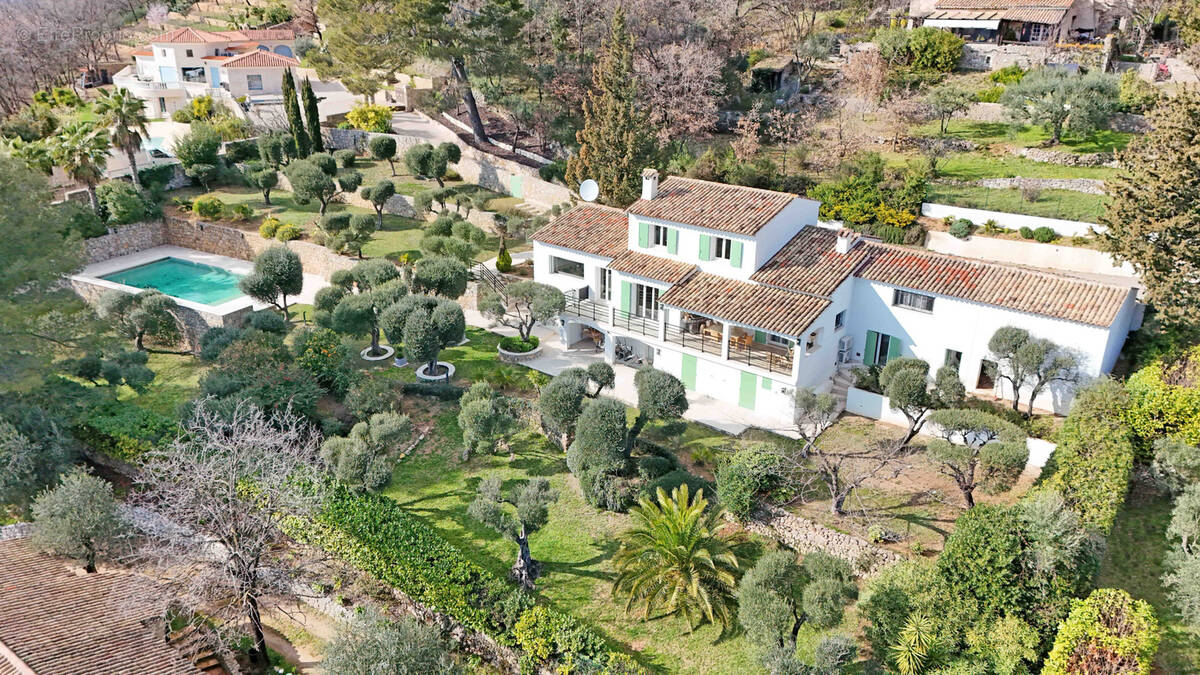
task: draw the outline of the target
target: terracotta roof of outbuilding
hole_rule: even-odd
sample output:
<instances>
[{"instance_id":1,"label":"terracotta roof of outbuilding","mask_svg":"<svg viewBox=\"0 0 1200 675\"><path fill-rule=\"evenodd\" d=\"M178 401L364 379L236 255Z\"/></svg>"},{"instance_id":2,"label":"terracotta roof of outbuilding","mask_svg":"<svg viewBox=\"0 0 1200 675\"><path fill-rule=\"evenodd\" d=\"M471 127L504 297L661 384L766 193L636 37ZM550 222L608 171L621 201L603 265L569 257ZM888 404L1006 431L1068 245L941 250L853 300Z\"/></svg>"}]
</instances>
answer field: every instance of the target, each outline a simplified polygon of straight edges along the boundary
<instances>
[{"instance_id":1,"label":"terracotta roof of outbuilding","mask_svg":"<svg viewBox=\"0 0 1200 675\"><path fill-rule=\"evenodd\" d=\"M286 41L295 39L295 32L291 30L270 29L258 30L208 31L187 27L183 27L156 36L149 41L153 44L165 44L169 43L186 44L255 40L276 41Z\"/></svg>"},{"instance_id":2,"label":"terracotta roof of outbuilding","mask_svg":"<svg viewBox=\"0 0 1200 675\"><path fill-rule=\"evenodd\" d=\"M628 250L609 263L608 267L613 270L671 284L680 282L697 267L694 265L663 257Z\"/></svg>"},{"instance_id":3,"label":"terracotta roof of outbuilding","mask_svg":"<svg viewBox=\"0 0 1200 675\"><path fill-rule=\"evenodd\" d=\"M868 280L1061 319L1103 327L1111 326L1133 287L1112 285L1017 267L983 262L897 246L872 243L867 245L871 252L855 275Z\"/></svg>"},{"instance_id":4,"label":"terracotta roof of outbuilding","mask_svg":"<svg viewBox=\"0 0 1200 675\"><path fill-rule=\"evenodd\" d=\"M133 591L130 574L119 571L106 571L90 574L74 571L61 559L39 554L32 549L27 538L0 542L0 641L37 675L129 675L135 673L153 673L157 675L200 675L200 671L142 621L156 615L149 605L144 611L106 606L105 603L120 602ZM0 667L0 672L22 672L14 667L7 671ZM9 661L0 656L0 665Z\"/></svg>"},{"instance_id":5,"label":"terracotta roof of outbuilding","mask_svg":"<svg viewBox=\"0 0 1200 675\"><path fill-rule=\"evenodd\" d=\"M731 279L699 271L668 290L659 299L661 304L667 305L789 336L799 336L831 304L829 300L795 292Z\"/></svg>"},{"instance_id":6,"label":"terracotta roof of outbuilding","mask_svg":"<svg viewBox=\"0 0 1200 675\"><path fill-rule=\"evenodd\" d=\"M223 68L260 68L264 67L285 68L299 66L300 62L294 58L258 49L230 58L222 63Z\"/></svg>"},{"instance_id":7,"label":"terracotta roof of outbuilding","mask_svg":"<svg viewBox=\"0 0 1200 675\"><path fill-rule=\"evenodd\" d=\"M614 258L627 251L628 235L628 215L622 210L595 204L580 204L561 214L550 223L537 231L532 238L536 241L609 258Z\"/></svg>"},{"instance_id":8,"label":"terracotta roof of outbuilding","mask_svg":"<svg viewBox=\"0 0 1200 675\"><path fill-rule=\"evenodd\" d=\"M1047 24L1057 24L1061 23L1067 11L1066 8L1017 7L1006 10L1001 18L1005 20Z\"/></svg>"},{"instance_id":9,"label":"terracotta roof of outbuilding","mask_svg":"<svg viewBox=\"0 0 1200 675\"><path fill-rule=\"evenodd\" d=\"M1054 8L1070 8L1076 0L938 0L935 5L936 9L995 9L1006 10L1010 8L1021 7Z\"/></svg>"},{"instance_id":10,"label":"terracotta roof of outbuilding","mask_svg":"<svg viewBox=\"0 0 1200 675\"><path fill-rule=\"evenodd\" d=\"M137 57L151 57L154 55L152 50L146 49L139 49L139 50L132 52L131 55Z\"/></svg>"},{"instance_id":11,"label":"terracotta roof of outbuilding","mask_svg":"<svg viewBox=\"0 0 1200 675\"><path fill-rule=\"evenodd\" d=\"M628 208L629 213L641 216L744 235L754 235L798 196L793 194L673 176L661 182L656 196L653 200L639 199Z\"/></svg>"},{"instance_id":12,"label":"terracotta roof of outbuilding","mask_svg":"<svg viewBox=\"0 0 1200 675\"><path fill-rule=\"evenodd\" d=\"M290 29L268 28L270 29L250 29L230 31L222 31L218 33L225 36L229 39L235 39L261 41L285 41L295 39L295 31Z\"/></svg>"},{"instance_id":13,"label":"terracotta roof of outbuilding","mask_svg":"<svg viewBox=\"0 0 1200 675\"><path fill-rule=\"evenodd\" d=\"M822 227L810 225L802 229L765 264L751 275L751 280L765 284L823 296L830 296L867 256L868 248L861 241L846 254L836 253L837 232Z\"/></svg>"}]
</instances>

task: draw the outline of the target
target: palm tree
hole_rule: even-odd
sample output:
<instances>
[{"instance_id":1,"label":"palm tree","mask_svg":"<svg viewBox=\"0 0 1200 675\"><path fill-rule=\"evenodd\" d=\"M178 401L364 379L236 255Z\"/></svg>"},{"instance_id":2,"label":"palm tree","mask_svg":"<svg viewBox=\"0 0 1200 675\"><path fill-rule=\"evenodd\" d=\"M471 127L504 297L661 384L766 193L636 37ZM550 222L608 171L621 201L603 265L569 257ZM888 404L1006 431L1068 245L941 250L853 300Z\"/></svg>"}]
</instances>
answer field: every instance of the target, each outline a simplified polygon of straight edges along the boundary
<instances>
[{"instance_id":1,"label":"palm tree","mask_svg":"<svg viewBox=\"0 0 1200 675\"><path fill-rule=\"evenodd\" d=\"M86 185L92 208L98 213L100 209L95 187L104 176L110 149L109 133L89 122L75 122L63 128L52 143L51 156L55 163L63 169L70 178Z\"/></svg>"},{"instance_id":2,"label":"palm tree","mask_svg":"<svg viewBox=\"0 0 1200 675\"><path fill-rule=\"evenodd\" d=\"M657 504L644 496L630 513L636 525L620 537L621 547L613 559L619 573L614 583L613 594L627 596L626 612L636 603L642 605L644 620L654 610L684 616L691 631L703 621L718 622L726 629L732 622L734 615L734 594L739 575L745 538L743 534L725 535L718 532L722 520L720 510L716 508L707 511L703 490L691 496L685 483L667 495L661 487L657 489Z\"/></svg>"},{"instance_id":3,"label":"palm tree","mask_svg":"<svg viewBox=\"0 0 1200 675\"><path fill-rule=\"evenodd\" d=\"M117 87L111 90L102 90L93 110L102 118L104 124L111 127L112 142L113 146L125 152L130 165L133 183L137 188L141 189L135 157L135 153L141 148L143 140L148 137L147 127L148 119L145 114L144 102L136 97L126 88Z\"/></svg>"}]
</instances>

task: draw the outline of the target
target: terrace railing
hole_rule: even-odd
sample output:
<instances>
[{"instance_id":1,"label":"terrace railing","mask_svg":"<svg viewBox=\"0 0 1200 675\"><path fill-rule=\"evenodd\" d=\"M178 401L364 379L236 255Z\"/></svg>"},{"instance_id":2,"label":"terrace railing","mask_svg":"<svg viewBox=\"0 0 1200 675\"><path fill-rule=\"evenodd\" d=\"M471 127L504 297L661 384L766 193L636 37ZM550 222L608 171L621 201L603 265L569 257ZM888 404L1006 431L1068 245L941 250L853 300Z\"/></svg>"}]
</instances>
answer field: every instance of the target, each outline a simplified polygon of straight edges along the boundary
<instances>
[{"instance_id":1,"label":"terrace railing","mask_svg":"<svg viewBox=\"0 0 1200 675\"><path fill-rule=\"evenodd\" d=\"M791 374L793 367L793 357L790 351L754 344L748 346L730 341L728 360L760 368L772 373Z\"/></svg>"},{"instance_id":2,"label":"terrace railing","mask_svg":"<svg viewBox=\"0 0 1200 675\"><path fill-rule=\"evenodd\" d=\"M627 330L629 332L657 339L659 335L659 330L660 324L657 316L652 317L644 316L639 316L616 308L614 311L614 326Z\"/></svg>"},{"instance_id":3,"label":"terrace railing","mask_svg":"<svg viewBox=\"0 0 1200 675\"><path fill-rule=\"evenodd\" d=\"M668 324L665 331L665 341L683 347L699 351L705 354L720 356L722 351L721 346L721 339L701 333L694 333L683 330L676 326Z\"/></svg>"},{"instance_id":4,"label":"terrace railing","mask_svg":"<svg viewBox=\"0 0 1200 675\"><path fill-rule=\"evenodd\" d=\"M606 302L587 299L580 299L577 292L569 291L564 293L566 303L564 313L597 323L606 324L610 322L610 307Z\"/></svg>"}]
</instances>

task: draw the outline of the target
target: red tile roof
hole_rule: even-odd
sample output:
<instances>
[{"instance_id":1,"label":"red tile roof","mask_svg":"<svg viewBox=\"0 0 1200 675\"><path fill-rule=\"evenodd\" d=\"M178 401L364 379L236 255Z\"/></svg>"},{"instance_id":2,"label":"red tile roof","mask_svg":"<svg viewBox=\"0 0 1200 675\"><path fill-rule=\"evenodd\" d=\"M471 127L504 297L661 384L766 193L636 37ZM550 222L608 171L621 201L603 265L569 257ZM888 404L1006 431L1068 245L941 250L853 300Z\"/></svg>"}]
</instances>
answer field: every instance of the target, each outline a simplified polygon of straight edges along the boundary
<instances>
[{"instance_id":1,"label":"red tile roof","mask_svg":"<svg viewBox=\"0 0 1200 675\"><path fill-rule=\"evenodd\" d=\"M153 50L143 49L132 52L131 56L154 57Z\"/></svg>"},{"instance_id":2,"label":"red tile roof","mask_svg":"<svg viewBox=\"0 0 1200 675\"><path fill-rule=\"evenodd\" d=\"M295 39L295 33L291 30L270 29L262 30L208 31L185 27L173 30L156 36L149 41L153 44L189 44L254 40L271 41L289 41Z\"/></svg>"},{"instance_id":3,"label":"red tile roof","mask_svg":"<svg viewBox=\"0 0 1200 675\"><path fill-rule=\"evenodd\" d=\"M799 336L831 304L829 300L786 290L734 280L700 271L671 288L660 297L659 303L788 336Z\"/></svg>"},{"instance_id":4,"label":"red tile roof","mask_svg":"<svg viewBox=\"0 0 1200 675\"><path fill-rule=\"evenodd\" d=\"M246 29L248 30L225 31L219 33L226 36L230 39L236 39L256 41L289 41L295 39L295 31L288 29Z\"/></svg>"},{"instance_id":5,"label":"red tile roof","mask_svg":"<svg viewBox=\"0 0 1200 675\"><path fill-rule=\"evenodd\" d=\"M762 267L751 275L751 280L765 284L823 296L830 296L866 257L868 249L862 242L852 248L848 254L840 254L836 252L837 231L811 225L804 228L787 243Z\"/></svg>"},{"instance_id":6,"label":"red tile roof","mask_svg":"<svg viewBox=\"0 0 1200 675\"><path fill-rule=\"evenodd\" d=\"M626 252L628 240L628 216L622 210L594 204L581 204L563 213L550 223L537 231L532 238L536 241L609 258L614 258Z\"/></svg>"},{"instance_id":7,"label":"red tile roof","mask_svg":"<svg viewBox=\"0 0 1200 675\"><path fill-rule=\"evenodd\" d=\"M938 0L935 5L936 9L997 9L1004 10L1016 7L1059 8L1070 8L1076 0Z\"/></svg>"},{"instance_id":8,"label":"red tile roof","mask_svg":"<svg viewBox=\"0 0 1200 675\"><path fill-rule=\"evenodd\" d=\"M607 267L613 270L671 284L677 283L698 267L694 265L659 256L627 250L612 261Z\"/></svg>"},{"instance_id":9,"label":"red tile roof","mask_svg":"<svg viewBox=\"0 0 1200 675\"><path fill-rule=\"evenodd\" d=\"M294 58L263 50L255 50L235 56L223 62L221 67L228 68L286 68L299 66L300 62Z\"/></svg>"},{"instance_id":10,"label":"red tile roof","mask_svg":"<svg viewBox=\"0 0 1200 675\"><path fill-rule=\"evenodd\" d=\"M983 262L904 247L871 243L869 255L856 275L868 280L1066 320L1103 327L1111 326L1129 294L1132 287L1116 286L1022 268Z\"/></svg>"},{"instance_id":11,"label":"red tile roof","mask_svg":"<svg viewBox=\"0 0 1200 675\"><path fill-rule=\"evenodd\" d=\"M663 181L659 187L657 196L652 200L639 199L628 208L628 212L637 215L743 235L754 235L798 196L792 194L673 176Z\"/></svg>"},{"instance_id":12,"label":"red tile roof","mask_svg":"<svg viewBox=\"0 0 1200 675\"><path fill-rule=\"evenodd\" d=\"M0 544L0 642L37 675L129 675L135 673L153 673L157 675L201 675L201 671L186 660L142 621L156 616L151 604L141 609L117 605L134 592L131 576L124 571L103 571L89 575L72 570L64 560L39 554L32 549L28 539L12 539ZM0 655L0 673L19 672L6 657Z\"/></svg>"}]
</instances>

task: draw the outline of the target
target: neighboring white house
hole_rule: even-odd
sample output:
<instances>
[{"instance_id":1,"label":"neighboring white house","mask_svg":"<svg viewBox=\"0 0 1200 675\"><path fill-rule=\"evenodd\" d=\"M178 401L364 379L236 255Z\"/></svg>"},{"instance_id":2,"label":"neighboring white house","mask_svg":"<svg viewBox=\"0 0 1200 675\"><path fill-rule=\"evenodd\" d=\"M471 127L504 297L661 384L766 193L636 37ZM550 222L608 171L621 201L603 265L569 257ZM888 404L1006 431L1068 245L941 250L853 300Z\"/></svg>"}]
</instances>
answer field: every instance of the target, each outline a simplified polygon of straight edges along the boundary
<instances>
[{"instance_id":1,"label":"neighboring white house","mask_svg":"<svg viewBox=\"0 0 1200 675\"><path fill-rule=\"evenodd\" d=\"M1014 43L1043 45L1095 37L1099 30L1109 28L1098 24L1098 19L1102 14L1094 0L910 0L909 14L913 24L942 28L958 35L969 42Z\"/></svg>"},{"instance_id":2,"label":"neighboring white house","mask_svg":"<svg viewBox=\"0 0 1200 675\"><path fill-rule=\"evenodd\" d=\"M988 341L999 326L1019 326L1077 352L1085 377L1109 373L1138 315L1135 288L1018 267L994 264L883 243L817 223L819 203L790 194L677 177L658 183L657 171L644 172L642 197L625 211L591 204L577 205L534 234L534 279L565 291L569 301L559 326L566 345L590 338L602 344L607 360L649 364L679 377L689 390L791 422L793 393L798 386L827 390L839 368L854 364L882 364L899 356L917 356L935 367L952 364L969 390L1011 396L987 375ZM1070 389L1044 391L1036 406L1064 413L1070 401Z\"/></svg>"},{"instance_id":3,"label":"neighboring white house","mask_svg":"<svg viewBox=\"0 0 1200 675\"><path fill-rule=\"evenodd\" d=\"M153 117L164 117L188 105L192 98L209 94L231 106L236 99L244 96L249 102L277 100L280 96L283 71L301 65L292 53L296 33L287 29L245 30L212 32L190 28L180 28L152 38L149 44L132 53L136 62L113 76L114 85L124 87L147 102L147 111Z\"/></svg>"}]
</instances>

